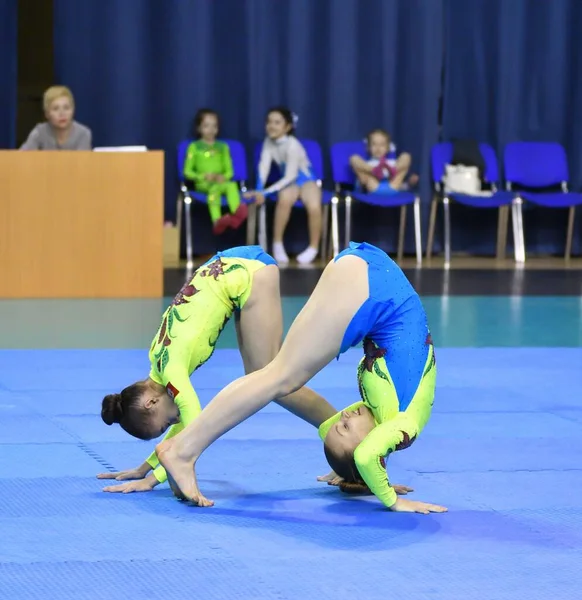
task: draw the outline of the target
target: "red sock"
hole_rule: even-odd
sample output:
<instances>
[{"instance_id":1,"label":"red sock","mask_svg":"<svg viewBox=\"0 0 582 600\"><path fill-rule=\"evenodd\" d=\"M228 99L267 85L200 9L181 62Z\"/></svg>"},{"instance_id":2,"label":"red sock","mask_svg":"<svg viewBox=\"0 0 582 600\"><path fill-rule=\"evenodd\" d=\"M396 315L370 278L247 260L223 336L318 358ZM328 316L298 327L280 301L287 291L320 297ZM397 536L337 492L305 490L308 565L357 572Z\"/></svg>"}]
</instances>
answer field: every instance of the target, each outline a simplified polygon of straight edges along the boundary
<instances>
[{"instance_id":1,"label":"red sock","mask_svg":"<svg viewBox=\"0 0 582 600\"><path fill-rule=\"evenodd\" d=\"M234 229L238 229L244 222L247 218L248 214L248 209L247 204L241 203L234 214L235 215L231 215L231 227Z\"/></svg>"},{"instance_id":2,"label":"red sock","mask_svg":"<svg viewBox=\"0 0 582 600\"><path fill-rule=\"evenodd\" d=\"M229 214L225 214L214 223L213 230L214 235L220 235L224 233L228 228L232 226L232 216Z\"/></svg>"}]
</instances>

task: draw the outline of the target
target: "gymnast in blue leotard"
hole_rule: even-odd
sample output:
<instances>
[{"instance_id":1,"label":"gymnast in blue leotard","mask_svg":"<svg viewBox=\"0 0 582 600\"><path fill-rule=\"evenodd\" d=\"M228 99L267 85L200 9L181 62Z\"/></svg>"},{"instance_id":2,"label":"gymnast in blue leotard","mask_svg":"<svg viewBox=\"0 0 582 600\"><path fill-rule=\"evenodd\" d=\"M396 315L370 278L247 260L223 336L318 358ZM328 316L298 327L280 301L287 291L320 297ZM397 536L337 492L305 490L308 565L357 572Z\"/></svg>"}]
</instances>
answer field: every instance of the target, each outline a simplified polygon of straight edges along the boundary
<instances>
[{"instance_id":1,"label":"gymnast in blue leotard","mask_svg":"<svg viewBox=\"0 0 582 600\"><path fill-rule=\"evenodd\" d=\"M364 353L356 372L361 401L329 418L319 428L326 456L334 472L322 479L338 485L345 491L372 491L386 507L393 511L426 513L446 511L444 507L402 498L411 488L389 484L384 461L390 453L407 448L415 441L429 419L433 403L436 378L436 365L432 341L423 307L417 294L400 269L383 251L368 243L352 243L328 265L312 295L292 325L277 356L265 367L233 382L216 395L197 420L172 439L164 441L156 449L158 458L166 470L175 494L205 507L211 504L198 490L194 467L202 452L221 435L276 398L281 398L302 386L336 357L363 341Z\"/></svg>"}]
</instances>

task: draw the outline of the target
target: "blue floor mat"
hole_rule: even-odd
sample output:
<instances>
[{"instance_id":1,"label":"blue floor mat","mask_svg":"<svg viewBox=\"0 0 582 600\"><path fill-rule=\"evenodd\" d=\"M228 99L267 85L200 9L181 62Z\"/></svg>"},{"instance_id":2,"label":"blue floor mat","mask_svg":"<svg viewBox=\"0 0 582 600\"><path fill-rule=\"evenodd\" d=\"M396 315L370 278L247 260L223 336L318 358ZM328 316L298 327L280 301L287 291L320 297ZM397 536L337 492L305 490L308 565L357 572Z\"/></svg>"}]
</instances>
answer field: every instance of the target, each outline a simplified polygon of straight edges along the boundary
<instances>
[{"instance_id":1,"label":"blue floor mat","mask_svg":"<svg viewBox=\"0 0 582 600\"><path fill-rule=\"evenodd\" d=\"M430 516L388 513L371 497L348 497L314 479L327 468L315 430L273 404L219 440L199 460L198 475L202 490L217 503L212 509L198 509L175 501L166 484L147 494L113 495L101 492L105 483L94 478L97 472L138 466L150 453L154 444L133 440L117 427L106 427L98 417L102 396L148 374L146 351L1 351L0 361L0 600L185 598L190 593L208 599L385 599L393 595L424 599L507 599L578 598L581 589L582 533L582 349L465 349L438 350L439 385L432 419L413 447L388 459L390 480L415 487L413 497L447 505L450 513ZM316 376L310 385L340 408L358 398L354 370L361 353L354 350ZM192 378L204 404L218 389L243 372L238 352L222 349Z\"/></svg>"}]
</instances>

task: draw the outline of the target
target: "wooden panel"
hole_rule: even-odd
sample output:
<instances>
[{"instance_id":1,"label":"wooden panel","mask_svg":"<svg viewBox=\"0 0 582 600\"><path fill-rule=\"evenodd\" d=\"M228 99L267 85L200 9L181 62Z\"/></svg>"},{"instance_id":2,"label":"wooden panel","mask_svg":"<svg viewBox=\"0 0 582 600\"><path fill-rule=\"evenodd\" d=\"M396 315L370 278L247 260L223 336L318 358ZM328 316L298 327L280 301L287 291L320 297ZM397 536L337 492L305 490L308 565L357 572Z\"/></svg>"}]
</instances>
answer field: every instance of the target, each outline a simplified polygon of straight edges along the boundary
<instances>
[{"instance_id":1,"label":"wooden panel","mask_svg":"<svg viewBox=\"0 0 582 600\"><path fill-rule=\"evenodd\" d=\"M161 296L163 291L163 153L28 152L0 151L0 298L148 298Z\"/></svg>"}]
</instances>

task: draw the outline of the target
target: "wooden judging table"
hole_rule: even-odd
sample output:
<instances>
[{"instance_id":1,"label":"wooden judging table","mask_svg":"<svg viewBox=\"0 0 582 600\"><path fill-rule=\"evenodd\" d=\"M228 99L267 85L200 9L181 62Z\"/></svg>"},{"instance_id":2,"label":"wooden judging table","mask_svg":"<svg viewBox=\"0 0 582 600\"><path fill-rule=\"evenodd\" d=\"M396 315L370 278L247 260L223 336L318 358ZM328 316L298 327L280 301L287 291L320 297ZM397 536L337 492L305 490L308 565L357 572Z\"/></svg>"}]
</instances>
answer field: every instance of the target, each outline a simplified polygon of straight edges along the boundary
<instances>
[{"instance_id":1,"label":"wooden judging table","mask_svg":"<svg viewBox=\"0 0 582 600\"><path fill-rule=\"evenodd\" d=\"M0 298L148 298L161 297L163 293L163 231L164 175L163 152L134 152L0 151Z\"/></svg>"}]
</instances>

